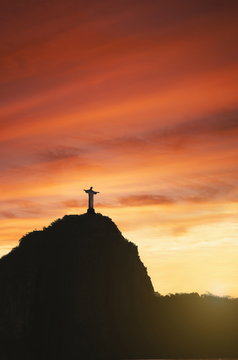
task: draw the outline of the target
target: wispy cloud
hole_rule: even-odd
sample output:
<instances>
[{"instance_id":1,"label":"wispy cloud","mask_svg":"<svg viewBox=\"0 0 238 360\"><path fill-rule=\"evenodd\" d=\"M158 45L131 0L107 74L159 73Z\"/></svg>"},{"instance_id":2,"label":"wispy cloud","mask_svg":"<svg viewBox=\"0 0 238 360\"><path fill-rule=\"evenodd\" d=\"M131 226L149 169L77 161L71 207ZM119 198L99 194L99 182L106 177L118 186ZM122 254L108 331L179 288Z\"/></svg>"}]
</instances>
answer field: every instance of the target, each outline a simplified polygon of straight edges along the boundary
<instances>
[{"instance_id":1,"label":"wispy cloud","mask_svg":"<svg viewBox=\"0 0 238 360\"><path fill-rule=\"evenodd\" d=\"M65 146L61 145L61 146L50 148L47 150L43 152L37 154L38 157L44 161L48 162L52 162L60 160L68 159L73 158L77 158L85 152L81 149L76 147L70 146Z\"/></svg>"},{"instance_id":2,"label":"wispy cloud","mask_svg":"<svg viewBox=\"0 0 238 360\"><path fill-rule=\"evenodd\" d=\"M120 205L125 206L138 206L157 205L167 205L174 204L174 200L168 197L161 195L145 194L143 195L133 195L119 198L119 201Z\"/></svg>"},{"instance_id":3,"label":"wispy cloud","mask_svg":"<svg viewBox=\"0 0 238 360\"><path fill-rule=\"evenodd\" d=\"M166 126L161 125L158 129L153 129L153 132L142 132L144 133L137 132L133 135L103 140L98 145L103 147L122 151L141 152L149 149L150 148L178 150L188 149L186 147L193 146L194 142L199 143L203 147L204 145L202 137L209 138L207 137L214 138L211 140L215 143L220 141L220 136L223 136L222 141L224 141L224 136L229 142L232 138L236 139L238 135L238 109L231 109L231 110L205 115L198 118L188 120L183 122L179 122Z\"/></svg>"}]
</instances>

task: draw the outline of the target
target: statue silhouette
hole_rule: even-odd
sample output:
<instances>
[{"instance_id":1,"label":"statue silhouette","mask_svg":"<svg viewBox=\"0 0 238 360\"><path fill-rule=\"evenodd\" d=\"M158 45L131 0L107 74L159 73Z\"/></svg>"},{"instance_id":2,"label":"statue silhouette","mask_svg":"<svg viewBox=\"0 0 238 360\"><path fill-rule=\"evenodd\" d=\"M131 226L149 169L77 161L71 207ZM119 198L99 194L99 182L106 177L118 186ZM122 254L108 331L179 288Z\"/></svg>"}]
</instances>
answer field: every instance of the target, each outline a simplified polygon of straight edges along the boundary
<instances>
[{"instance_id":1,"label":"statue silhouette","mask_svg":"<svg viewBox=\"0 0 238 360\"><path fill-rule=\"evenodd\" d=\"M88 208L87 213L95 213L94 206L94 195L98 194L99 192L94 191L92 186L91 185L90 189L86 190L84 188L84 190L88 195L89 196L88 199Z\"/></svg>"}]
</instances>

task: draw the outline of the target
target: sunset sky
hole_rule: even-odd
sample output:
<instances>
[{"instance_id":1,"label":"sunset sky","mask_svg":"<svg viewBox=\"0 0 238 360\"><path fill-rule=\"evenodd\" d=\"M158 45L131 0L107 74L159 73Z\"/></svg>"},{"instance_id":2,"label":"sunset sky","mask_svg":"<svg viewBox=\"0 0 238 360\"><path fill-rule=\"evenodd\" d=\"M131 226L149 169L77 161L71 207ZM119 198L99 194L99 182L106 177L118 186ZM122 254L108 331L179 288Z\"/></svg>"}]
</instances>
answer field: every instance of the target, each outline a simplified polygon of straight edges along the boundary
<instances>
[{"instance_id":1,"label":"sunset sky","mask_svg":"<svg viewBox=\"0 0 238 360\"><path fill-rule=\"evenodd\" d=\"M54 220L67 214L83 214L87 207L87 197L83 190L92 186L101 193L96 196L96 211L112 218L126 238L137 244L141 258L147 268L155 289L162 294L193 291L238 297L238 50L237 1L227 0L93 0L85 2L78 0L2 0L1 4L0 59L0 195L0 255L7 254L25 233L48 225Z\"/></svg>"}]
</instances>

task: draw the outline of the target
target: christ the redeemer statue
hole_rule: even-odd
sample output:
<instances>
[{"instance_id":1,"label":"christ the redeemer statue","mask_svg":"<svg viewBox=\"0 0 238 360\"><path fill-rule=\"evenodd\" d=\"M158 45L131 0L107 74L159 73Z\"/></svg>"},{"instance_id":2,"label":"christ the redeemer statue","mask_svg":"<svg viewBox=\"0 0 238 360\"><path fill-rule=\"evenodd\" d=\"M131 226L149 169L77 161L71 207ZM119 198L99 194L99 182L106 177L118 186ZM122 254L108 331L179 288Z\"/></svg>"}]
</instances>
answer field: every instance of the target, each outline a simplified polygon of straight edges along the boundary
<instances>
[{"instance_id":1,"label":"christ the redeemer statue","mask_svg":"<svg viewBox=\"0 0 238 360\"><path fill-rule=\"evenodd\" d=\"M88 201L88 208L87 213L95 213L94 206L94 195L98 194L99 192L94 191L92 186L91 185L90 189L86 190L84 188L84 190L88 195L89 196Z\"/></svg>"}]
</instances>

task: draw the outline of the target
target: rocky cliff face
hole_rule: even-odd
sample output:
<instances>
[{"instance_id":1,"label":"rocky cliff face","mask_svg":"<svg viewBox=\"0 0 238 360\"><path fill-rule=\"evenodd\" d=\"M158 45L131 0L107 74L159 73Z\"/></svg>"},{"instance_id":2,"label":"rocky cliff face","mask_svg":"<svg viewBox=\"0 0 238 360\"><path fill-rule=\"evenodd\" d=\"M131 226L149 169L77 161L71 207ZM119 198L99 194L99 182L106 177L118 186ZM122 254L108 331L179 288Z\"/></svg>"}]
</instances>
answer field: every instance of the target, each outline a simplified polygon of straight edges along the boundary
<instances>
[{"instance_id":1,"label":"rocky cliff face","mask_svg":"<svg viewBox=\"0 0 238 360\"><path fill-rule=\"evenodd\" d=\"M40 231L33 231L22 238L18 247L0 260L0 334L3 344L0 351L1 359L29 359L33 360L62 359L114 359L145 354L151 346L151 326L154 297L153 287L145 269L138 255L137 247L124 238L114 223L107 217L97 214L68 215Z\"/></svg>"}]
</instances>

